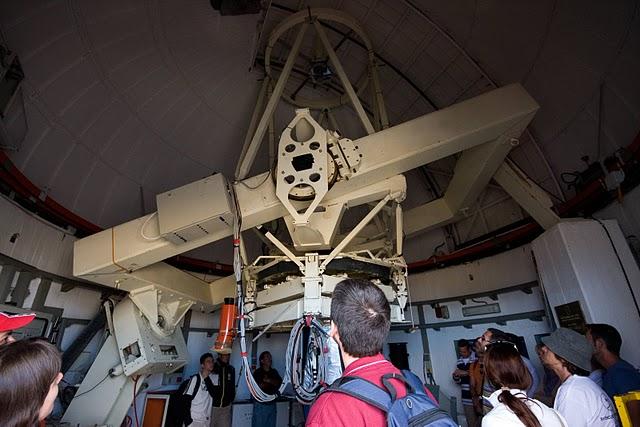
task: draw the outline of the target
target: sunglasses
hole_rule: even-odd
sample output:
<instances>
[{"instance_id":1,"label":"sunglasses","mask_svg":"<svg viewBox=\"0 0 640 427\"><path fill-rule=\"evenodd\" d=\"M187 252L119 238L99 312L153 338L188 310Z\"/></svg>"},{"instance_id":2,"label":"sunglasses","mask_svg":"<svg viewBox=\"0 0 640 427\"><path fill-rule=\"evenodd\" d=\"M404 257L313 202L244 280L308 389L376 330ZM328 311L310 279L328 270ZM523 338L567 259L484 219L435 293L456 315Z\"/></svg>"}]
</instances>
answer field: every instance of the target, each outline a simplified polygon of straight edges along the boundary
<instances>
[{"instance_id":1,"label":"sunglasses","mask_svg":"<svg viewBox=\"0 0 640 427\"><path fill-rule=\"evenodd\" d=\"M517 351L519 352L518 348L516 344L510 341L504 340L497 340L489 343L484 346L484 350L486 351L490 348L496 345L507 345L512 347Z\"/></svg>"}]
</instances>

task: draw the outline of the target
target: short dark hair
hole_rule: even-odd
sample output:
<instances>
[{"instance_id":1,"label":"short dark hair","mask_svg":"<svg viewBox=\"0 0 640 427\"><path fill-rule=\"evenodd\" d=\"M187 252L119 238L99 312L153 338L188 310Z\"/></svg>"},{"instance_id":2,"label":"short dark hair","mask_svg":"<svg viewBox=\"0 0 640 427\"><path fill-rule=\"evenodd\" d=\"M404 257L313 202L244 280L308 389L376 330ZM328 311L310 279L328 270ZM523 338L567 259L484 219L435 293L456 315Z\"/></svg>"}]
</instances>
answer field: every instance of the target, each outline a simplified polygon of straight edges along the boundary
<instances>
[{"instance_id":1,"label":"short dark hair","mask_svg":"<svg viewBox=\"0 0 640 427\"><path fill-rule=\"evenodd\" d=\"M622 343L622 339L620 334L615 327L607 324L587 324L586 327L593 340L600 339L605 343L608 350L617 356L619 356Z\"/></svg>"},{"instance_id":2,"label":"short dark hair","mask_svg":"<svg viewBox=\"0 0 640 427\"><path fill-rule=\"evenodd\" d=\"M270 355L271 357L271 353L268 351L264 351L260 353L258 360L261 361L262 361L262 360L266 355Z\"/></svg>"},{"instance_id":3,"label":"short dark hair","mask_svg":"<svg viewBox=\"0 0 640 427\"><path fill-rule=\"evenodd\" d=\"M213 357L212 353L205 353L200 356L200 364L203 365L207 358L211 358L213 361Z\"/></svg>"},{"instance_id":4,"label":"short dark hair","mask_svg":"<svg viewBox=\"0 0 640 427\"><path fill-rule=\"evenodd\" d=\"M334 288L331 305L331 318L337 328L343 350L348 354L354 357L361 357L370 356L380 353L390 329L390 306L383 291L368 280L356 279L345 279Z\"/></svg>"},{"instance_id":5,"label":"short dark hair","mask_svg":"<svg viewBox=\"0 0 640 427\"><path fill-rule=\"evenodd\" d=\"M457 344L458 348L466 348L471 349L471 345L467 339L460 339Z\"/></svg>"}]
</instances>

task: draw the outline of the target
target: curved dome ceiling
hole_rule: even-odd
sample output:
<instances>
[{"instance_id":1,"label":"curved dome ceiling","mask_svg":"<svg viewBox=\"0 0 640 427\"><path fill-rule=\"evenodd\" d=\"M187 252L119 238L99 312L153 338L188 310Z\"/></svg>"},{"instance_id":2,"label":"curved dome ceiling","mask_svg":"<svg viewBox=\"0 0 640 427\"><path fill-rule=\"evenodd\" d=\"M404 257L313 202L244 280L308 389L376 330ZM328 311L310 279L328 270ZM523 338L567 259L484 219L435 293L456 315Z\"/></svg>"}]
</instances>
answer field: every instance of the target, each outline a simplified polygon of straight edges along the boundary
<instances>
[{"instance_id":1,"label":"curved dome ceiling","mask_svg":"<svg viewBox=\"0 0 640 427\"><path fill-rule=\"evenodd\" d=\"M382 85L392 125L490 90L494 86L520 81L541 106L522 145L512 153L512 158L546 189L560 197L556 178L563 172L583 169L582 155L595 160L629 144L637 132L640 115L640 1L586 2L548 0L527 2L382 0L274 1L264 15L222 16L205 0L49 1L7 1L0 2L0 27L5 44L18 53L25 73L23 85L28 131L18 150L10 153L11 160L29 179L68 209L105 228L155 210L155 194L219 171L232 178L264 72L258 65L269 31L294 10L320 6L344 10L361 23L382 60ZM331 38L352 77L357 77L361 46L333 32ZM345 107L339 116L345 134L353 139L361 133L351 111ZM292 118L293 107L282 103L276 116L281 127ZM434 168L441 186L447 186L447 161ZM424 198L425 190L413 188L413 199ZM484 225L489 229L505 224Z\"/></svg>"}]
</instances>

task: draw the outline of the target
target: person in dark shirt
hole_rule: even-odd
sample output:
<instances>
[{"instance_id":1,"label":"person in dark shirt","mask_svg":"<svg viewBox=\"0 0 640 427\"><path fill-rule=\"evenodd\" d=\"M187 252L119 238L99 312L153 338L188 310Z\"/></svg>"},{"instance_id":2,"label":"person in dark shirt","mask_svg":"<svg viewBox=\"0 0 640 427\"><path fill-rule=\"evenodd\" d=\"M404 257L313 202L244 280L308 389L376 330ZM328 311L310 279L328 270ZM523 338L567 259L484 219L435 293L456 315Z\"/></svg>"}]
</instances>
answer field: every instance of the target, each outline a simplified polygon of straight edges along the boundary
<instances>
[{"instance_id":1,"label":"person in dark shirt","mask_svg":"<svg viewBox=\"0 0 640 427\"><path fill-rule=\"evenodd\" d=\"M480 427L480 421L475 412L473 405L472 396L470 386L470 381L469 370L472 363L476 361L476 356L471 347L470 343L465 339L458 340L458 349L459 357L456 364L456 368L452 374L454 381L461 386L461 399L468 427Z\"/></svg>"},{"instance_id":2,"label":"person in dark shirt","mask_svg":"<svg viewBox=\"0 0 640 427\"><path fill-rule=\"evenodd\" d=\"M618 331L613 326L606 324L587 324L587 338L593 347L594 350L593 355L597 361L605 370L602 379L602 387L609 397L613 400L613 396L625 394L631 391L635 391L640 390L640 373L636 368L626 361L620 358L620 351L622 343L622 339ZM628 411L632 421L632 425L640 425L640 402L636 401L627 404Z\"/></svg>"},{"instance_id":3,"label":"person in dark shirt","mask_svg":"<svg viewBox=\"0 0 640 427\"><path fill-rule=\"evenodd\" d=\"M231 406L235 398L235 368L229 364L230 354L220 352L214 364L211 376L213 384L212 407L212 426L217 427L231 427Z\"/></svg>"},{"instance_id":4,"label":"person in dark shirt","mask_svg":"<svg viewBox=\"0 0 640 427\"><path fill-rule=\"evenodd\" d=\"M264 392L270 394L276 394L278 391L282 382L282 379L277 370L272 367L272 357L269 351L265 351L260 354L259 361L261 366L255 370L253 374L255 381ZM256 402L254 405L252 419L252 427L275 427L276 423L276 405L274 401L265 403Z\"/></svg>"}]
</instances>

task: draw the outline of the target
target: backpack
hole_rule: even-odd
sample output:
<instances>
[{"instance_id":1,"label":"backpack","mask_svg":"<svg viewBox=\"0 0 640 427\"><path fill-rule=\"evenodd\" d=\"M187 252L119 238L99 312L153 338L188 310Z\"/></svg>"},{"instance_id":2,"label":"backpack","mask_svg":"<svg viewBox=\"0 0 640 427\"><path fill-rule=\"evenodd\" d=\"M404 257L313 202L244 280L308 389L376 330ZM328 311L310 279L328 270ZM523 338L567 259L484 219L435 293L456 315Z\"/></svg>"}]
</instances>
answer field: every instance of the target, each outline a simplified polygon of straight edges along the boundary
<instances>
[{"instance_id":1,"label":"backpack","mask_svg":"<svg viewBox=\"0 0 640 427\"><path fill-rule=\"evenodd\" d=\"M199 389L201 384L201 379L199 374L195 374L182 382L179 387L173 395L170 404L169 413L167 415L167 425L178 426L188 425L192 423L191 414L191 404L195 395ZM186 394L190 382L193 377L196 377L195 392L193 395Z\"/></svg>"},{"instance_id":2,"label":"backpack","mask_svg":"<svg viewBox=\"0 0 640 427\"><path fill-rule=\"evenodd\" d=\"M381 377L384 388L362 378L351 376L341 377L323 392L337 392L349 395L367 403L383 411L387 416L387 426L392 427L408 426L413 427L458 427L447 412L439 408L426 394L422 388L422 384L414 385L402 375L394 373L389 373ZM403 382L407 390L406 396L397 399L396 390L389 380L394 379Z\"/></svg>"}]
</instances>

